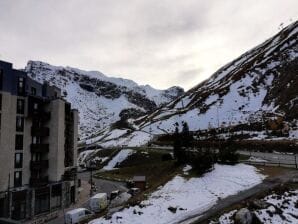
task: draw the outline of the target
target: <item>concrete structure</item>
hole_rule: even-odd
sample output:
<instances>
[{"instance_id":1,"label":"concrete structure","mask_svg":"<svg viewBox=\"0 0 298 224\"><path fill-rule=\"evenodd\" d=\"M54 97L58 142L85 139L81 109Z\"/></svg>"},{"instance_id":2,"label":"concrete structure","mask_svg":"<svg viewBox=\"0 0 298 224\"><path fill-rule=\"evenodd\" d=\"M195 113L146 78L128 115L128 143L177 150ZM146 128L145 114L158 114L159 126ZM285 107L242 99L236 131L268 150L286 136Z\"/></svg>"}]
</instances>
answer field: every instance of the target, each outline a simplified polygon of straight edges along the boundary
<instances>
[{"instance_id":1,"label":"concrete structure","mask_svg":"<svg viewBox=\"0 0 298 224\"><path fill-rule=\"evenodd\" d=\"M76 201L76 165L77 149L78 127L78 112L71 109L71 105L61 98L60 89L46 84L41 84L31 79L25 72L13 69L11 63L0 61L0 217L8 217L17 220L25 220L68 206Z\"/></svg>"}]
</instances>

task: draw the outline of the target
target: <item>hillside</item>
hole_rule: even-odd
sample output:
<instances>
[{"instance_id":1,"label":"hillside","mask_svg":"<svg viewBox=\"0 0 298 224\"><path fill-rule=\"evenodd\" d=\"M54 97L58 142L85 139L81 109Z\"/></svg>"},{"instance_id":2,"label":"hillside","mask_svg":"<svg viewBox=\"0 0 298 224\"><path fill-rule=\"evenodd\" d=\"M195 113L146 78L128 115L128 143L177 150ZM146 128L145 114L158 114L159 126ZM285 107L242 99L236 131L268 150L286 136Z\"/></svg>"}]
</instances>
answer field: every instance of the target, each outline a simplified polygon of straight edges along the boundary
<instances>
[{"instance_id":1,"label":"hillside","mask_svg":"<svg viewBox=\"0 0 298 224\"><path fill-rule=\"evenodd\" d=\"M297 121L298 115L298 22L295 22L282 30L277 34L260 45L245 53L233 61L222 67L207 80L194 87L183 95L151 114L132 121L135 129L138 130L129 135L125 135L112 141L105 141L103 145L108 146L121 144L138 145L144 144L155 136L164 134L173 133L177 124L181 126L182 122L187 122L191 131L208 131L221 128L224 131L229 132L228 128L237 131L246 131L250 136L258 139L267 138L269 134L280 133L274 137L277 137L285 132L284 137L298 139Z\"/></svg>"},{"instance_id":2,"label":"hillside","mask_svg":"<svg viewBox=\"0 0 298 224\"><path fill-rule=\"evenodd\" d=\"M96 71L85 71L69 67L53 66L43 62L35 61L29 61L25 69L31 77L39 82L43 82L47 81L51 84L61 88L63 97L68 101L72 103L72 107L78 109L80 113L80 135L81 139L89 138L90 136L99 135L103 133L109 132L111 126L120 127L127 125L125 121L130 118L135 118L153 111L184 93L183 89L179 87L174 87L164 90L157 90L148 85L142 86L130 80L119 78L108 77L101 73Z\"/></svg>"}]
</instances>

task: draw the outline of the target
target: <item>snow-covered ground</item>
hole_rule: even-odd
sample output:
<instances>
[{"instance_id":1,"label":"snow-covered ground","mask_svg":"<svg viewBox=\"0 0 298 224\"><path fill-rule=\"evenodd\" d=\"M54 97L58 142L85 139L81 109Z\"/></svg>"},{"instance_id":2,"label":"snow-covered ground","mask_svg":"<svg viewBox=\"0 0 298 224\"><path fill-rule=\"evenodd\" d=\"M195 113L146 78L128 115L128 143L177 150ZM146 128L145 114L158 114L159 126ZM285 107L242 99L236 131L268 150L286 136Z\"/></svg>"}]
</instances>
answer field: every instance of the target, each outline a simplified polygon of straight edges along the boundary
<instances>
[{"instance_id":1,"label":"snow-covered ground","mask_svg":"<svg viewBox=\"0 0 298 224\"><path fill-rule=\"evenodd\" d=\"M298 190L293 191L288 191L281 195L275 194L269 195L262 200L267 203L268 207L263 209L259 209L253 212L262 224L294 224L298 223ZM219 217L218 221L211 221L210 224L235 224L233 217L238 210L233 210L224 214Z\"/></svg>"},{"instance_id":2,"label":"snow-covered ground","mask_svg":"<svg viewBox=\"0 0 298 224\"><path fill-rule=\"evenodd\" d=\"M146 132L140 131L136 131L132 133L129 136L123 137L120 136L119 138L108 140L105 142L100 144L101 146L106 147L126 146L129 147L136 147L141 146L145 144L150 141L153 137L154 136Z\"/></svg>"},{"instance_id":3,"label":"snow-covered ground","mask_svg":"<svg viewBox=\"0 0 298 224\"><path fill-rule=\"evenodd\" d=\"M215 204L220 199L237 193L243 190L248 189L262 182L264 176L258 173L257 169L255 167L243 164L239 164L234 166L216 164L214 170L204 175L203 177L186 179L178 175L162 187L150 195L148 199L144 201L138 206L130 207L114 214L112 216L109 220L102 218L91 221L90 224L119 224L133 224L173 223L192 215L201 213L205 211Z\"/></svg>"},{"instance_id":4,"label":"snow-covered ground","mask_svg":"<svg viewBox=\"0 0 298 224\"><path fill-rule=\"evenodd\" d=\"M102 168L105 170L110 170L114 169L117 164L119 164L125 160L128 156L132 155L135 151L130 149L124 149L122 150L115 156L113 158L105 167Z\"/></svg>"},{"instance_id":5,"label":"snow-covered ground","mask_svg":"<svg viewBox=\"0 0 298 224\"><path fill-rule=\"evenodd\" d=\"M271 206L270 206L266 209L259 210L255 212L256 216L260 219L262 223L266 224L277 223L284 223L282 224L291 223L298 223L298 190L294 191L286 192L283 195L279 195L275 194L268 196L264 199L266 202L271 204Z\"/></svg>"},{"instance_id":6,"label":"snow-covered ground","mask_svg":"<svg viewBox=\"0 0 298 224\"><path fill-rule=\"evenodd\" d=\"M211 220L210 224L234 224L233 217L237 211L238 210L233 210L220 216L218 222L212 221Z\"/></svg>"},{"instance_id":7,"label":"snow-covered ground","mask_svg":"<svg viewBox=\"0 0 298 224\"><path fill-rule=\"evenodd\" d=\"M258 157L251 156L248 160L248 161L255 162L268 162L268 161Z\"/></svg>"}]
</instances>

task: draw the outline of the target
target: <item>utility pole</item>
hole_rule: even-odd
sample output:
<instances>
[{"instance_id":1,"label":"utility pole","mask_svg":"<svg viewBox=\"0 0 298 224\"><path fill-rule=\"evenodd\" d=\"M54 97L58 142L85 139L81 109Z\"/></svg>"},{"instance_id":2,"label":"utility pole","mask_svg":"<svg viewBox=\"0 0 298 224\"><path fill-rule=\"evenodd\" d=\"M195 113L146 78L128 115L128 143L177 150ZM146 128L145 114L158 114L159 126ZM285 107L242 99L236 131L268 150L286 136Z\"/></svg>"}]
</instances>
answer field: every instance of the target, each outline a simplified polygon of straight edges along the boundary
<instances>
[{"instance_id":1,"label":"utility pole","mask_svg":"<svg viewBox=\"0 0 298 224\"><path fill-rule=\"evenodd\" d=\"M90 197L92 197L93 193L93 186L92 173L92 167L90 167L90 187L91 185L90 192Z\"/></svg>"},{"instance_id":2,"label":"utility pole","mask_svg":"<svg viewBox=\"0 0 298 224\"><path fill-rule=\"evenodd\" d=\"M11 217L11 213L10 198L10 171L8 175L8 179L7 194L7 213L9 218Z\"/></svg>"}]
</instances>

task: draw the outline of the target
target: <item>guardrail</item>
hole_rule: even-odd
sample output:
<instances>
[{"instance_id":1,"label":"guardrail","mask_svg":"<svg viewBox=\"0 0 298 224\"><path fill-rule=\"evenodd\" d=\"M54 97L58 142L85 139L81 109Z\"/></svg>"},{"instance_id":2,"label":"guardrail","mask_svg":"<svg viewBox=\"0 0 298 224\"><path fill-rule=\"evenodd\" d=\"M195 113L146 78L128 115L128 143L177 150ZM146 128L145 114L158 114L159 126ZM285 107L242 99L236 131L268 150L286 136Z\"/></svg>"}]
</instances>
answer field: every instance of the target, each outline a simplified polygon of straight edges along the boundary
<instances>
[{"instance_id":1,"label":"guardrail","mask_svg":"<svg viewBox=\"0 0 298 224\"><path fill-rule=\"evenodd\" d=\"M279 161L279 162L263 161L256 161L242 160L244 161L239 161L241 162L252 165L270 166L283 167L289 168L293 168L298 169L298 164L296 163L284 163Z\"/></svg>"}]
</instances>

